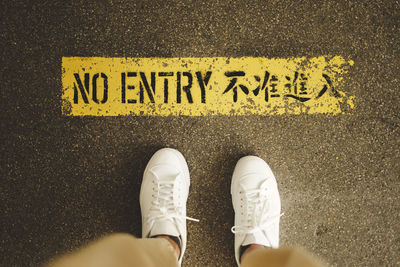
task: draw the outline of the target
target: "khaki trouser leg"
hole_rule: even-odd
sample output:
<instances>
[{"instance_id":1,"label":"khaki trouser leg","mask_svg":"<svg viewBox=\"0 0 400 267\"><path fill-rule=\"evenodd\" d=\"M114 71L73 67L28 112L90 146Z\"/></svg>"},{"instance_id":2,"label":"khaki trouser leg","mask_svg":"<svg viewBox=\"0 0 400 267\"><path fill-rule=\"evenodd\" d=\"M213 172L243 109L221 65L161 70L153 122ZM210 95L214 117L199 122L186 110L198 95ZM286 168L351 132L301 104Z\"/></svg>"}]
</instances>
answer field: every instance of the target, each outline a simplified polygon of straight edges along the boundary
<instances>
[{"instance_id":1,"label":"khaki trouser leg","mask_svg":"<svg viewBox=\"0 0 400 267\"><path fill-rule=\"evenodd\" d=\"M151 238L139 239L127 234L113 234L92 243L76 252L51 261L47 266L52 267L107 267L111 266L116 267L155 267L157 266L174 267L178 266L176 255L174 249L167 240L158 238Z\"/></svg>"},{"instance_id":2,"label":"khaki trouser leg","mask_svg":"<svg viewBox=\"0 0 400 267\"><path fill-rule=\"evenodd\" d=\"M242 262L241 267L320 267L325 266L316 259L308 253L300 249L294 248L287 248L271 249L259 248L261 249L256 249L250 252L244 257Z\"/></svg>"}]
</instances>

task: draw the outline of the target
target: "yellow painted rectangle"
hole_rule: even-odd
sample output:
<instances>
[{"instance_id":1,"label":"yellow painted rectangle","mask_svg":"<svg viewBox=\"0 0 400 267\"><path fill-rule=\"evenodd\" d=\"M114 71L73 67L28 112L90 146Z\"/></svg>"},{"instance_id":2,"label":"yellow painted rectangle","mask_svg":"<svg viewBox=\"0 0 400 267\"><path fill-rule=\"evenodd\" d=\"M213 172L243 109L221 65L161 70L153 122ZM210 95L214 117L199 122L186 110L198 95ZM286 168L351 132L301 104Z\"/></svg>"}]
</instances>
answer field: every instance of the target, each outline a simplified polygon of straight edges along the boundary
<instances>
[{"instance_id":1,"label":"yellow painted rectangle","mask_svg":"<svg viewBox=\"0 0 400 267\"><path fill-rule=\"evenodd\" d=\"M345 75L354 62L339 56L323 56L311 58L302 57L296 58L270 58L248 57L235 58L217 57L195 58L115 58L93 57L62 57L62 114L72 116L116 116L121 115L168 116L239 115L308 114L322 113L339 114L354 107L354 96L349 96L341 91Z\"/></svg>"}]
</instances>

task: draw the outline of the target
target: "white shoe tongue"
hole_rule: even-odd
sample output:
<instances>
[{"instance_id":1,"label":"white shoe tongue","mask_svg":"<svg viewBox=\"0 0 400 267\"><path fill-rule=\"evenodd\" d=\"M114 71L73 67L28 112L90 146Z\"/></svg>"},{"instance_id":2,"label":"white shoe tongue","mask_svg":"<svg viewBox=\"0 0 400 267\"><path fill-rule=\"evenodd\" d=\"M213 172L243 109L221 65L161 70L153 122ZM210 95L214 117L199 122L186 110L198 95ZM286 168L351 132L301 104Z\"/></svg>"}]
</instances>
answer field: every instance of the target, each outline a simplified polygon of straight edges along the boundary
<instances>
[{"instance_id":1,"label":"white shoe tongue","mask_svg":"<svg viewBox=\"0 0 400 267\"><path fill-rule=\"evenodd\" d=\"M247 234L242 244L242 246L244 246L252 244L257 244L270 247L271 245L270 243L263 232L261 231L263 230L260 230L255 233L251 234Z\"/></svg>"},{"instance_id":2,"label":"white shoe tongue","mask_svg":"<svg viewBox=\"0 0 400 267\"><path fill-rule=\"evenodd\" d=\"M179 237L180 234L179 233L174 223L168 220L165 220L161 221L156 221L150 233L149 237L160 235L166 235Z\"/></svg>"}]
</instances>

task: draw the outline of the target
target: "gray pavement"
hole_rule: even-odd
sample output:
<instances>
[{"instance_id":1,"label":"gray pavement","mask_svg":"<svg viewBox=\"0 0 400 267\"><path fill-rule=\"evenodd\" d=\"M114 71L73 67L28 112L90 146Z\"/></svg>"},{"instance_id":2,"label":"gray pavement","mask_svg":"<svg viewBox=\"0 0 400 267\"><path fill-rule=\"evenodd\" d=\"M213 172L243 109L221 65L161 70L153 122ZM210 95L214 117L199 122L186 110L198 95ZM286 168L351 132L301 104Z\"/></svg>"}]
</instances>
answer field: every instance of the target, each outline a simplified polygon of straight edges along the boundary
<instances>
[{"instance_id":1,"label":"gray pavement","mask_svg":"<svg viewBox=\"0 0 400 267\"><path fill-rule=\"evenodd\" d=\"M187 159L191 173L192 184L188 205L188 215L200 219L200 223L188 222L189 242L183 266L234 266L233 236L230 232L234 217L229 191L230 181L235 163L241 156L252 154L262 157L269 163L277 178L282 200L281 244L285 246L301 246L321 257L332 266L400 266L400 260L400 100L399 1L328 1L101 1L25 1L2 1L1 9L0 150L0 212L0 266L36 266L55 256L74 249L108 233L126 232L141 236L140 210L138 201L141 177L147 162L156 150L163 147L172 147L181 151ZM200 57L207 56L312 57L322 55L338 55L351 57L356 63L345 80L345 92L356 96L356 107L349 115L163 117L62 117L61 112L61 57L66 56L147 57Z\"/></svg>"}]
</instances>

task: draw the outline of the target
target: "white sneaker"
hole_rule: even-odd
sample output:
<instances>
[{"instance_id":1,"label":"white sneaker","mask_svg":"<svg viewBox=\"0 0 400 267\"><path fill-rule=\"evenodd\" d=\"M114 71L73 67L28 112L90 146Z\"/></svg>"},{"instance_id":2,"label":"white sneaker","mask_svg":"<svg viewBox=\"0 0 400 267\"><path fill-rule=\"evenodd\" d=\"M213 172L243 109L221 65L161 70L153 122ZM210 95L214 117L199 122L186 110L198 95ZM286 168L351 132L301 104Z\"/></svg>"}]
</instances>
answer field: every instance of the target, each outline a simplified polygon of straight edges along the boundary
<instances>
[{"instance_id":1,"label":"white sneaker","mask_svg":"<svg viewBox=\"0 0 400 267\"><path fill-rule=\"evenodd\" d=\"M190 180L189 172L187 164L182 154L177 150L168 148L164 148L156 152L149 161L144 172L140 195L140 202L142 218L142 237L145 238L161 235L167 235L177 237L180 241L180 256L178 260L180 266L186 247L187 236L186 225L186 219L199 221L186 216L186 204L189 192Z\"/></svg>"},{"instance_id":2,"label":"white sneaker","mask_svg":"<svg viewBox=\"0 0 400 267\"><path fill-rule=\"evenodd\" d=\"M274 176L270 168L266 162L260 158L255 156L247 156L240 159L236 165L232 179L231 188L232 200L235 213L235 225L231 230L235 235L235 256L238 266L240 266L240 247L252 244L258 244L268 247L277 248L279 245L279 226L281 203L276 181Z\"/></svg>"}]
</instances>

